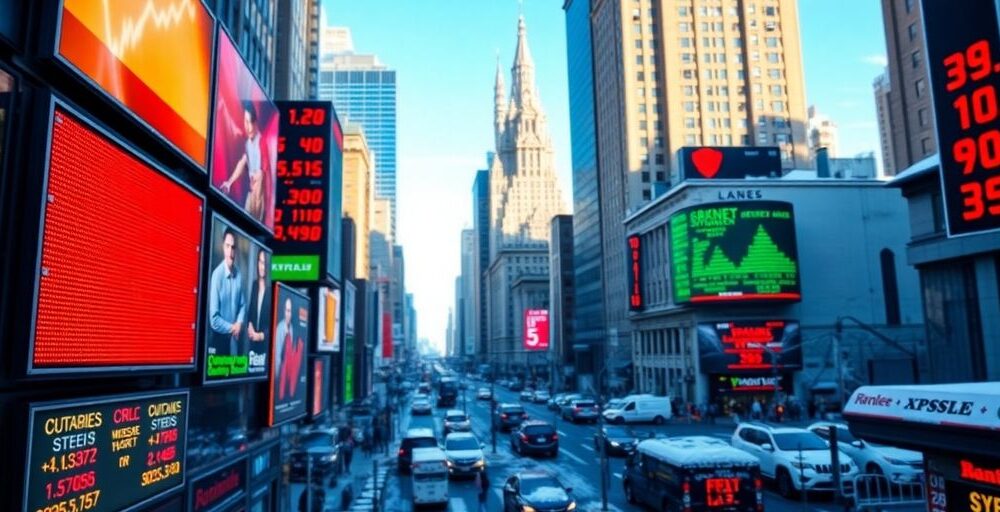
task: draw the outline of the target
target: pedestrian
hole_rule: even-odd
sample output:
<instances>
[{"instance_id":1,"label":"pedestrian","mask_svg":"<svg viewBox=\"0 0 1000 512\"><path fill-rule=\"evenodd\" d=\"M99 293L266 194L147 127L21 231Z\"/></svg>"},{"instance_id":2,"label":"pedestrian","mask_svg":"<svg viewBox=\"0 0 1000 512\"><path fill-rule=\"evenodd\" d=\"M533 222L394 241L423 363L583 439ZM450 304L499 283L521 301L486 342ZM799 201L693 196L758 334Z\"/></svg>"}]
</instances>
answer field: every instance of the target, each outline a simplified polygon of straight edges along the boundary
<instances>
[{"instance_id":1,"label":"pedestrian","mask_svg":"<svg viewBox=\"0 0 1000 512\"><path fill-rule=\"evenodd\" d=\"M477 472L476 485L478 489L478 496L479 508L481 512L487 512L487 502L490 490L490 483L485 469L478 473Z\"/></svg>"},{"instance_id":2,"label":"pedestrian","mask_svg":"<svg viewBox=\"0 0 1000 512\"><path fill-rule=\"evenodd\" d=\"M370 457L372 453L372 434L370 425L365 427L365 432L362 439L361 445L363 454L367 457Z\"/></svg>"},{"instance_id":3,"label":"pedestrian","mask_svg":"<svg viewBox=\"0 0 1000 512\"><path fill-rule=\"evenodd\" d=\"M763 413L761 404L758 400L754 400L751 407L751 412L753 420L760 420L762 417L762 413Z\"/></svg>"},{"instance_id":4,"label":"pedestrian","mask_svg":"<svg viewBox=\"0 0 1000 512\"><path fill-rule=\"evenodd\" d=\"M354 438L349 438L343 445L343 461L345 468L345 474L351 474L351 464L353 456L354 444Z\"/></svg>"},{"instance_id":5,"label":"pedestrian","mask_svg":"<svg viewBox=\"0 0 1000 512\"><path fill-rule=\"evenodd\" d=\"M381 419L376 424L373 431L373 440L376 450L381 453L385 453L384 447L385 441L384 443L383 423Z\"/></svg>"}]
</instances>

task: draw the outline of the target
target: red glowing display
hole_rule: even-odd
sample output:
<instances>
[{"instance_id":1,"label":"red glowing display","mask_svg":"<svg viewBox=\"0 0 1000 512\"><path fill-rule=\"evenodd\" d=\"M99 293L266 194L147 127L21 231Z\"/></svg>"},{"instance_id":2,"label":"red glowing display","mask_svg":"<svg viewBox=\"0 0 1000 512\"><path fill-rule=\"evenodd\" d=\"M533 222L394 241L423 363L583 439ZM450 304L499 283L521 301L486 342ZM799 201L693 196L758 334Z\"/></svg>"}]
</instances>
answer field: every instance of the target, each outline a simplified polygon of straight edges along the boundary
<instances>
[{"instance_id":1,"label":"red glowing display","mask_svg":"<svg viewBox=\"0 0 1000 512\"><path fill-rule=\"evenodd\" d=\"M701 371L705 373L720 374L755 374L765 370L773 370L775 365L781 370L796 369L801 367L800 333L798 323L781 320L749 320L698 324L698 342Z\"/></svg>"},{"instance_id":2,"label":"red glowing display","mask_svg":"<svg viewBox=\"0 0 1000 512\"><path fill-rule=\"evenodd\" d=\"M629 306L630 310L641 310L644 306L641 283L642 276L641 267L641 240L639 235L633 235L628 238L630 267L629 268L630 287L629 300Z\"/></svg>"},{"instance_id":3,"label":"red glowing display","mask_svg":"<svg viewBox=\"0 0 1000 512\"><path fill-rule=\"evenodd\" d=\"M706 504L710 507L723 507L739 505L740 478L710 478L705 481L706 499Z\"/></svg>"},{"instance_id":4,"label":"red glowing display","mask_svg":"<svg viewBox=\"0 0 1000 512\"><path fill-rule=\"evenodd\" d=\"M530 351L547 350L549 347L549 312L545 309L526 309L524 313L523 348Z\"/></svg>"},{"instance_id":5,"label":"red glowing display","mask_svg":"<svg viewBox=\"0 0 1000 512\"><path fill-rule=\"evenodd\" d=\"M38 275L37 301L30 371L80 370L84 368L189 367L194 364L204 200L163 174L59 106L54 113Z\"/></svg>"},{"instance_id":6,"label":"red glowing display","mask_svg":"<svg viewBox=\"0 0 1000 512\"><path fill-rule=\"evenodd\" d=\"M949 235L959 235L1000 229L1000 130L996 122L999 114L997 92L1000 87L1000 37L995 6L988 2L972 2L960 9L954 9L949 3L924 0L924 18L927 37L927 52L936 119L942 186Z\"/></svg>"},{"instance_id":7,"label":"red glowing display","mask_svg":"<svg viewBox=\"0 0 1000 512\"><path fill-rule=\"evenodd\" d=\"M275 237L278 242L297 247L299 254L317 254L321 252L320 246L325 245L325 239L329 205L327 193L331 161L331 140L333 133L331 126L337 124L329 103L303 102L287 102L281 104L282 118L282 132L278 145L279 159L277 163L278 190L275 217Z\"/></svg>"}]
</instances>

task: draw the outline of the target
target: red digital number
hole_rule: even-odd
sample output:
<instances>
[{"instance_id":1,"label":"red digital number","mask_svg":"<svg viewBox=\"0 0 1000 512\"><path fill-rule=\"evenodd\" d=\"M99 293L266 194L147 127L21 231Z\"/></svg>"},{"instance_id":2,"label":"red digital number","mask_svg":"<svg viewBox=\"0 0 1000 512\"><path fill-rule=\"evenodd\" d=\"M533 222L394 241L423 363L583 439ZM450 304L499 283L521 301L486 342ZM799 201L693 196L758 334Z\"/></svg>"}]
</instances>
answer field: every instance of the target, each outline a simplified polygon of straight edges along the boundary
<instances>
[{"instance_id":1,"label":"red digital number","mask_svg":"<svg viewBox=\"0 0 1000 512\"><path fill-rule=\"evenodd\" d=\"M323 189L300 189L292 188L288 190L288 198L285 202L286 205L292 206L303 205L301 206L321 205L323 198Z\"/></svg>"},{"instance_id":2,"label":"red digital number","mask_svg":"<svg viewBox=\"0 0 1000 512\"><path fill-rule=\"evenodd\" d=\"M324 123L326 113L324 109L318 108L304 108L300 110L292 108L294 109L289 109L289 121L291 125L295 125L318 126Z\"/></svg>"},{"instance_id":3,"label":"red digital number","mask_svg":"<svg viewBox=\"0 0 1000 512\"><path fill-rule=\"evenodd\" d=\"M317 154L322 152L325 144L323 138L318 136L313 137L301 137L299 140L299 147L305 152L311 154Z\"/></svg>"},{"instance_id":4,"label":"red digital number","mask_svg":"<svg viewBox=\"0 0 1000 512\"><path fill-rule=\"evenodd\" d=\"M960 187L960 191L963 197L963 207L962 216L965 221L972 221L982 218L987 212L992 216L1000 216L1000 175L989 178L982 183L977 181L964 183Z\"/></svg>"},{"instance_id":5,"label":"red digital number","mask_svg":"<svg viewBox=\"0 0 1000 512\"><path fill-rule=\"evenodd\" d=\"M972 44L963 51L954 53L948 56L942 61L947 70L946 74L948 79L946 90L950 92L963 87L969 79L975 81L989 76L993 70L993 66L989 44L987 40L983 39Z\"/></svg>"},{"instance_id":6,"label":"red digital number","mask_svg":"<svg viewBox=\"0 0 1000 512\"><path fill-rule=\"evenodd\" d=\"M283 160L279 160L277 164L277 178L297 178L304 177L315 178L322 177L323 173L322 160L309 160L311 161L295 160L287 161Z\"/></svg>"},{"instance_id":7,"label":"red digital number","mask_svg":"<svg viewBox=\"0 0 1000 512\"><path fill-rule=\"evenodd\" d=\"M972 125L972 120L978 125L986 124L996 119L998 112L996 95L996 91L993 85L985 85L972 92L970 101L970 95L961 95L952 103L957 111L962 129L967 131Z\"/></svg>"},{"instance_id":8,"label":"red digital number","mask_svg":"<svg viewBox=\"0 0 1000 512\"><path fill-rule=\"evenodd\" d=\"M279 154L283 153L285 150L286 144L286 140L285 136L279 136L278 139L277 150Z\"/></svg>"},{"instance_id":9,"label":"red digital number","mask_svg":"<svg viewBox=\"0 0 1000 512\"><path fill-rule=\"evenodd\" d=\"M966 175L971 173L978 167L987 170L1000 167L1000 131L994 129L981 134L978 138L968 137L956 141L952 147L952 156L955 161L963 165L962 174Z\"/></svg>"}]
</instances>

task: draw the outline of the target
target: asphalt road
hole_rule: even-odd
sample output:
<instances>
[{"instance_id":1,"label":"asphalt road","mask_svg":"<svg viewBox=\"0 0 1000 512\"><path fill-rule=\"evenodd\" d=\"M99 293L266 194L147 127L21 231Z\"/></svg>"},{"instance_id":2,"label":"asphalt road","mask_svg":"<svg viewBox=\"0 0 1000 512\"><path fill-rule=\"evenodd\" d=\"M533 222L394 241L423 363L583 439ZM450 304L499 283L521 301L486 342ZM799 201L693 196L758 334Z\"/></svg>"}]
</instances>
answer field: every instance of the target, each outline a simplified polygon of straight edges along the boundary
<instances>
[{"instance_id":1,"label":"asphalt road","mask_svg":"<svg viewBox=\"0 0 1000 512\"><path fill-rule=\"evenodd\" d=\"M492 490L487 506L489 512L502 510L502 486L508 476L523 469L545 469L558 476L564 486L572 488L580 511L600 511L602 507L599 457L594 448L593 435L597 428L593 425L576 425L560 420L543 405L523 403L531 418L554 422L560 435L560 451L556 458L536 458L516 455L511 449L508 434L498 432L496 438L496 453L493 452L489 427L489 402L475 400L475 387L467 391L468 400L465 406L472 419L473 431L486 446L487 464ZM668 424L663 426L643 425L632 426L640 438L651 432L673 435L707 435L729 440L732 426L697 424ZM833 511L842 509L827 498L809 496L809 503L787 501L768 489L765 493L765 506L768 511ZM610 458L610 481L608 487L608 511L638 511L643 509L626 503L621 483L624 458ZM449 510L457 512L478 510L477 492L473 480L453 480L449 486ZM389 481L386 511L399 512L412 510L411 483L406 475L398 476ZM401 423L403 432L408 427L433 428L440 440L442 419L445 409L435 408L432 416L409 416L408 405ZM518 402L517 393L496 388L498 402ZM456 408L463 409L461 395Z\"/></svg>"}]
</instances>

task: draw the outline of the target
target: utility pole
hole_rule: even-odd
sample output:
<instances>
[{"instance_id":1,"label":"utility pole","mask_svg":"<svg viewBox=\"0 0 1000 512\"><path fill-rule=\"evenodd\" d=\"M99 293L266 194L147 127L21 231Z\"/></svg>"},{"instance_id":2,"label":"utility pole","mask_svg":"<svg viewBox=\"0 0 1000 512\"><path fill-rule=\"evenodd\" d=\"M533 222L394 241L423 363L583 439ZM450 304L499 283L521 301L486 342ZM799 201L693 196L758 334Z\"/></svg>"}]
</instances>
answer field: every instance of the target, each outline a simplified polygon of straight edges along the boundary
<instances>
[{"instance_id":1,"label":"utility pole","mask_svg":"<svg viewBox=\"0 0 1000 512\"><path fill-rule=\"evenodd\" d=\"M493 454L497 454L497 427L495 386L497 375L495 364L491 368L492 372L490 400L491 407L490 418L492 441L492 450ZM491 361L493 358L491 352Z\"/></svg>"},{"instance_id":2,"label":"utility pole","mask_svg":"<svg viewBox=\"0 0 1000 512\"><path fill-rule=\"evenodd\" d=\"M842 412L845 401L845 384L841 348L842 321L842 317L838 317L835 327L833 338L833 343L835 370L837 374L837 394L838 406Z\"/></svg>"},{"instance_id":3,"label":"utility pole","mask_svg":"<svg viewBox=\"0 0 1000 512\"><path fill-rule=\"evenodd\" d=\"M600 451L601 475L601 493L602 505L601 512L608 512L608 492L609 474L608 459L606 451L606 442L599 443ZM601 399L604 395L605 387L602 380L607 369L607 361L606 358L602 369L598 376ZM603 402L599 409L598 424L598 432L603 432L605 422L604 417L604 409Z\"/></svg>"}]
</instances>

